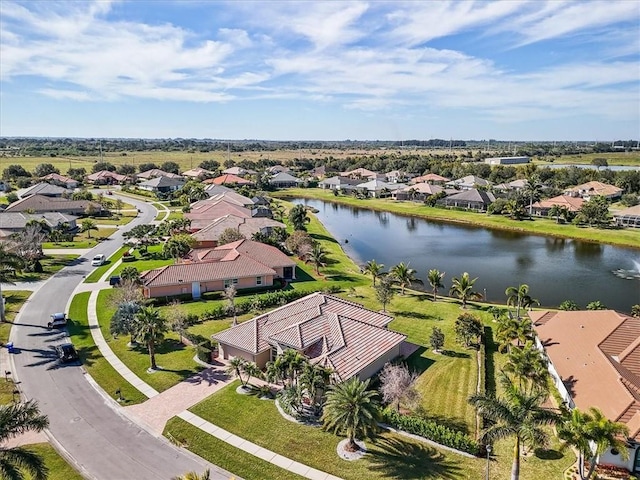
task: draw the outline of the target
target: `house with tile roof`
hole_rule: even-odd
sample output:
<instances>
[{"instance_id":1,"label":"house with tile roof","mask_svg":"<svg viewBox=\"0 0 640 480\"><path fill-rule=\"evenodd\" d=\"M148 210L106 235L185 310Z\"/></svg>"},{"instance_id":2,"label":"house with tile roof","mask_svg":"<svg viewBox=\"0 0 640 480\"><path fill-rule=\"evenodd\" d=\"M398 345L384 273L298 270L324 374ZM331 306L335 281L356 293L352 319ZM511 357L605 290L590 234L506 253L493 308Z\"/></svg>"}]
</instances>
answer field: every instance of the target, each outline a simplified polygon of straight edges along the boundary
<instances>
[{"instance_id":1,"label":"house with tile roof","mask_svg":"<svg viewBox=\"0 0 640 480\"><path fill-rule=\"evenodd\" d=\"M379 180L383 180L386 178L384 174L382 174L363 168L359 168L349 171L342 172L338 175L354 179L358 179L362 181Z\"/></svg>"},{"instance_id":2,"label":"house with tile roof","mask_svg":"<svg viewBox=\"0 0 640 480\"><path fill-rule=\"evenodd\" d=\"M191 179L201 180L207 178L213 177L216 175L215 172L199 167L182 172L182 176Z\"/></svg>"},{"instance_id":3,"label":"house with tile roof","mask_svg":"<svg viewBox=\"0 0 640 480\"><path fill-rule=\"evenodd\" d=\"M117 173L106 170L102 170L91 174L86 177L86 179L89 183L93 183L95 185L105 185L122 184L132 182L132 178L126 175L122 175Z\"/></svg>"},{"instance_id":4,"label":"house with tile roof","mask_svg":"<svg viewBox=\"0 0 640 480\"><path fill-rule=\"evenodd\" d=\"M275 227L286 228L285 224L274 220L270 218L260 217L242 217L231 214L228 214L215 220L207 226L191 234L196 243L196 248L209 248L217 246L217 241L220 235L226 230L230 228L236 230L246 238L251 239L254 234L259 233L270 235Z\"/></svg>"},{"instance_id":5,"label":"house with tile roof","mask_svg":"<svg viewBox=\"0 0 640 480\"><path fill-rule=\"evenodd\" d=\"M537 347L544 351L549 361L549 371L557 388L569 408L578 408L583 411L593 407L599 408L608 419L625 424L629 429L629 460L622 459L619 453L609 451L601 456L601 462L626 468L635 473L640 472L640 318L631 317L613 310L596 310L592 311L535 311L529 312L537 337Z\"/></svg>"},{"instance_id":6,"label":"house with tile roof","mask_svg":"<svg viewBox=\"0 0 640 480\"><path fill-rule=\"evenodd\" d=\"M20 198L25 198L32 195L39 195L49 197L61 197L65 194L69 193L69 189L59 186L44 182L41 182L20 192Z\"/></svg>"},{"instance_id":7,"label":"house with tile roof","mask_svg":"<svg viewBox=\"0 0 640 480\"><path fill-rule=\"evenodd\" d=\"M55 173L51 173L47 175L40 179L49 183L70 189L74 189L79 186L79 182L72 178Z\"/></svg>"},{"instance_id":8,"label":"house with tile roof","mask_svg":"<svg viewBox=\"0 0 640 480\"><path fill-rule=\"evenodd\" d=\"M240 176L232 174L223 174L223 175L205 180L203 183L207 184L224 185L236 185L240 186L245 185L252 185L255 183Z\"/></svg>"},{"instance_id":9,"label":"house with tile roof","mask_svg":"<svg viewBox=\"0 0 640 480\"><path fill-rule=\"evenodd\" d=\"M549 212L554 206L565 207L570 213L577 213L584 202L583 198L564 195L560 195L552 198L538 201L532 204L532 215L548 217Z\"/></svg>"},{"instance_id":10,"label":"house with tile roof","mask_svg":"<svg viewBox=\"0 0 640 480\"><path fill-rule=\"evenodd\" d=\"M159 176L139 183L137 188L157 193L169 193L181 189L186 182L180 178L174 178L163 176Z\"/></svg>"},{"instance_id":11,"label":"house with tile roof","mask_svg":"<svg viewBox=\"0 0 640 480\"><path fill-rule=\"evenodd\" d=\"M362 305L337 297L317 292L216 334L212 338L218 342L220 354L224 359L239 357L256 364L263 369L267 362L289 349L294 349L304 355L311 362L331 369L336 381L345 381L353 377L364 379L371 377L387 363L400 355L401 347L407 336L387 329L387 325L394 319L387 314L366 309Z\"/></svg>"},{"instance_id":12,"label":"house with tile roof","mask_svg":"<svg viewBox=\"0 0 640 480\"><path fill-rule=\"evenodd\" d=\"M205 188L205 192L209 195L211 201L215 201L223 199L228 202L231 203L248 208L252 208L255 203L252 199L238 193L233 189L220 185L210 185Z\"/></svg>"},{"instance_id":13,"label":"house with tile roof","mask_svg":"<svg viewBox=\"0 0 640 480\"><path fill-rule=\"evenodd\" d=\"M450 179L433 173L429 173L424 175L416 177L410 180L408 184L414 184L426 182L426 183L439 184L443 184L451 180Z\"/></svg>"},{"instance_id":14,"label":"house with tile roof","mask_svg":"<svg viewBox=\"0 0 640 480\"><path fill-rule=\"evenodd\" d=\"M438 194L445 191L444 187L426 182L408 185L393 191L391 195L394 200L410 200L423 202L429 196Z\"/></svg>"},{"instance_id":15,"label":"house with tile roof","mask_svg":"<svg viewBox=\"0 0 640 480\"><path fill-rule=\"evenodd\" d=\"M584 200L588 200L592 197L597 196L603 196L610 200L620 198L624 192L622 188L596 181L591 181L565 190L564 194L570 196L583 198Z\"/></svg>"},{"instance_id":16,"label":"house with tile roof","mask_svg":"<svg viewBox=\"0 0 640 480\"><path fill-rule=\"evenodd\" d=\"M245 177L251 175L255 175L258 173L257 172L249 169L245 169L241 167L237 166L233 166L222 171L221 173L224 175L226 174L241 177Z\"/></svg>"},{"instance_id":17,"label":"house with tile roof","mask_svg":"<svg viewBox=\"0 0 640 480\"><path fill-rule=\"evenodd\" d=\"M200 298L202 293L214 291L221 291L232 285L237 289L271 287L277 279L290 280L295 278L295 262L275 247L250 240L241 240L213 248L194 249L179 263L141 273L143 292L146 298L169 297L179 295L190 295L195 299Z\"/></svg>"},{"instance_id":18,"label":"house with tile roof","mask_svg":"<svg viewBox=\"0 0 640 480\"><path fill-rule=\"evenodd\" d=\"M299 186L305 182L289 173L283 171L275 174L269 180L269 184L276 188L294 188Z\"/></svg>"},{"instance_id":19,"label":"house with tile roof","mask_svg":"<svg viewBox=\"0 0 640 480\"><path fill-rule=\"evenodd\" d=\"M622 227L629 227L640 228L640 205L636 205L613 213L613 220L616 225Z\"/></svg>"},{"instance_id":20,"label":"house with tile roof","mask_svg":"<svg viewBox=\"0 0 640 480\"><path fill-rule=\"evenodd\" d=\"M155 168L136 174L136 179L147 180L159 177L165 177L175 179L182 179L182 176L174 173L164 171L157 168Z\"/></svg>"},{"instance_id":21,"label":"house with tile roof","mask_svg":"<svg viewBox=\"0 0 640 480\"><path fill-rule=\"evenodd\" d=\"M99 203L87 200L71 200L63 198L51 197L40 195L32 195L15 202L6 207L5 212L24 212L29 211L34 213L53 212L59 212L65 214L83 216L88 209L92 209L97 215L104 210Z\"/></svg>"},{"instance_id":22,"label":"house with tile roof","mask_svg":"<svg viewBox=\"0 0 640 480\"><path fill-rule=\"evenodd\" d=\"M446 183L446 185L455 188L462 190L468 190L477 189L478 187L489 188L493 183L489 181L477 176L473 175L469 175L459 179L453 180Z\"/></svg>"},{"instance_id":23,"label":"house with tile roof","mask_svg":"<svg viewBox=\"0 0 640 480\"><path fill-rule=\"evenodd\" d=\"M231 201L223 197L221 198L214 197L207 199L198 201L191 204L190 211L185 213L183 216L191 221L190 228L191 231L197 231L209 225L215 220L229 214L244 218L248 218L252 217L252 210Z\"/></svg>"},{"instance_id":24,"label":"house with tile roof","mask_svg":"<svg viewBox=\"0 0 640 480\"><path fill-rule=\"evenodd\" d=\"M334 177L326 178L319 182L318 186L323 189L327 189L341 191L350 191L356 189L358 184L362 183L361 179L354 179L349 177L341 176L332 176Z\"/></svg>"},{"instance_id":25,"label":"house with tile roof","mask_svg":"<svg viewBox=\"0 0 640 480\"><path fill-rule=\"evenodd\" d=\"M469 189L446 197L438 201L438 203L448 207L462 208L470 210L486 211L489 205L495 201L495 197L491 192L475 189Z\"/></svg>"},{"instance_id":26,"label":"house with tile roof","mask_svg":"<svg viewBox=\"0 0 640 480\"><path fill-rule=\"evenodd\" d=\"M71 231L77 228L76 221L78 217L58 212L45 212L37 214L32 214L21 212L10 212L2 211L0 214L0 238L4 238L23 230L30 221L36 221L44 224L51 229L60 228L66 231Z\"/></svg>"},{"instance_id":27,"label":"house with tile roof","mask_svg":"<svg viewBox=\"0 0 640 480\"><path fill-rule=\"evenodd\" d=\"M388 183L384 181L376 179L356 185L356 189L360 191L367 191L372 197L379 198L390 196L391 192L398 189L402 188L407 185L401 184L396 184Z\"/></svg>"}]
</instances>

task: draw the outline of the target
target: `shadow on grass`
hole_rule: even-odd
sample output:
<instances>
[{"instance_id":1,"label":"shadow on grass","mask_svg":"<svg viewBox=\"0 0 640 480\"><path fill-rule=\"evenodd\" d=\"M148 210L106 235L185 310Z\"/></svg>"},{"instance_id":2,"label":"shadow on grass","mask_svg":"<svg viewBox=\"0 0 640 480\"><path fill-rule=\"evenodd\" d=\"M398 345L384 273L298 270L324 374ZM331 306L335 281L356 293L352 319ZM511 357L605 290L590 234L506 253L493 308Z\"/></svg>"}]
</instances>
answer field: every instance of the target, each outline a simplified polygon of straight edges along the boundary
<instances>
[{"instance_id":1,"label":"shadow on grass","mask_svg":"<svg viewBox=\"0 0 640 480\"><path fill-rule=\"evenodd\" d=\"M296 279L291 281L290 283L298 283L311 281L315 281L315 278L314 278L308 273L304 270L298 267L296 269Z\"/></svg>"},{"instance_id":2,"label":"shadow on grass","mask_svg":"<svg viewBox=\"0 0 640 480\"><path fill-rule=\"evenodd\" d=\"M492 328L488 326L484 326L485 355L485 394L492 395L496 393L495 371L495 357L497 354L497 346L494 340Z\"/></svg>"},{"instance_id":3,"label":"shadow on grass","mask_svg":"<svg viewBox=\"0 0 640 480\"><path fill-rule=\"evenodd\" d=\"M394 315L423 320L428 320L443 321L443 318L437 315L426 314L421 312L411 311L394 311Z\"/></svg>"},{"instance_id":4,"label":"shadow on grass","mask_svg":"<svg viewBox=\"0 0 640 480\"><path fill-rule=\"evenodd\" d=\"M421 356L427 349L426 347L422 346L406 359L406 363L410 370L417 372L420 375L436 362L429 358Z\"/></svg>"},{"instance_id":5,"label":"shadow on grass","mask_svg":"<svg viewBox=\"0 0 640 480\"><path fill-rule=\"evenodd\" d=\"M333 237L322 234L321 234L314 233L309 235L314 239L318 241L324 241L326 242L338 244L339 242L334 238Z\"/></svg>"},{"instance_id":6,"label":"shadow on grass","mask_svg":"<svg viewBox=\"0 0 640 480\"><path fill-rule=\"evenodd\" d=\"M535 456L540 459L545 460L558 460L564 457L563 453L557 450L551 449L536 448L534 452Z\"/></svg>"},{"instance_id":7,"label":"shadow on grass","mask_svg":"<svg viewBox=\"0 0 640 480\"><path fill-rule=\"evenodd\" d=\"M452 351L450 350L442 350L441 353L442 355L455 358L470 358L470 356L468 353Z\"/></svg>"},{"instance_id":8,"label":"shadow on grass","mask_svg":"<svg viewBox=\"0 0 640 480\"><path fill-rule=\"evenodd\" d=\"M427 420L435 422L439 424L447 427L454 430L462 432L466 434L470 434L469 426L463 419L444 416L434 414L423 408L419 408L417 414L421 417Z\"/></svg>"},{"instance_id":9,"label":"shadow on grass","mask_svg":"<svg viewBox=\"0 0 640 480\"><path fill-rule=\"evenodd\" d=\"M405 442L397 439L382 438L376 441L377 449L369 452L367 456L370 463L370 470L381 473L385 477L390 478L413 479L451 479L458 478L461 473L461 469L434 448L425 444Z\"/></svg>"}]
</instances>

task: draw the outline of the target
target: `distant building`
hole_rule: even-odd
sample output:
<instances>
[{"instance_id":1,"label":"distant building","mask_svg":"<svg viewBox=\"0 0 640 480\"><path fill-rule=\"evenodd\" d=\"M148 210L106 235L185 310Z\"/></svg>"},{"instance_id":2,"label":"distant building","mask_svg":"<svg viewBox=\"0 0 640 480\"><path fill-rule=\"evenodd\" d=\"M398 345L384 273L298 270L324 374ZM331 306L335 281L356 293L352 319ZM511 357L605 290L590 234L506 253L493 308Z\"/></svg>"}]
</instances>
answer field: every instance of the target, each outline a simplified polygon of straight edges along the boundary
<instances>
[{"instance_id":1,"label":"distant building","mask_svg":"<svg viewBox=\"0 0 640 480\"><path fill-rule=\"evenodd\" d=\"M508 157L493 157L485 159L485 163L491 165L507 165L522 164L526 164L530 162L532 158L525 156L510 156Z\"/></svg>"}]
</instances>

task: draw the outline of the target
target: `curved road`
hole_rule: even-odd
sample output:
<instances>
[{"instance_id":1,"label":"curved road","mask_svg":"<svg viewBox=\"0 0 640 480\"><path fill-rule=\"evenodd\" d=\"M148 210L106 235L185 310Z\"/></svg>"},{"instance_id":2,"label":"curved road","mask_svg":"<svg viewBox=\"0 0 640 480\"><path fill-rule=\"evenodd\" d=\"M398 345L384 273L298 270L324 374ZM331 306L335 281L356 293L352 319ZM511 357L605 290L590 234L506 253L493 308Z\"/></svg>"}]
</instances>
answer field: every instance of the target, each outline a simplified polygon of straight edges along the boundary
<instances>
[{"instance_id":1,"label":"curved road","mask_svg":"<svg viewBox=\"0 0 640 480\"><path fill-rule=\"evenodd\" d=\"M110 239L99 244L75 264L65 268L45 283L26 303L11 334L18 353L12 355L14 371L26 398L38 400L42 412L49 417L51 435L85 478L110 480L129 479L168 479L192 470L201 472L209 468L214 479L229 479L230 474L187 451L171 445L166 439L152 435L119 413L116 405L88 381L80 365L59 365L52 346L64 340L65 331L50 331L45 327L51 312L65 311L66 305L75 288L92 269L90 259L100 252L110 257L123 243L122 233L138 224L151 223L155 217L155 209L146 203L123 197L123 200L138 207L142 212L136 219L117 231Z\"/></svg>"}]
</instances>

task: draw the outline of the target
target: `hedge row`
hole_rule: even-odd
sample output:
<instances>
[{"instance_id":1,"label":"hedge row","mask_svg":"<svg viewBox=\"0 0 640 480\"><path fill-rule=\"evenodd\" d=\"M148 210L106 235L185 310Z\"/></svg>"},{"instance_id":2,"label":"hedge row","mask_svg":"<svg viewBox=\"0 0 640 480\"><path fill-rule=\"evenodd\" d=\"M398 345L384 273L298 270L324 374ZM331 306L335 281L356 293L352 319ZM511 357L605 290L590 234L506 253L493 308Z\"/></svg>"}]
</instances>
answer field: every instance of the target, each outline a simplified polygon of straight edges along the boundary
<instances>
[{"instance_id":1,"label":"hedge row","mask_svg":"<svg viewBox=\"0 0 640 480\"><path fill-rule=\"evenodd\" d=\"M382 415L383 421L387 424L397 429L413 434L424 437L442 445L446 446L474 455L480 454L480 446L475 440L466 434L429 420L413 415L405 415L401 414L392 408L388 407L383 410Z\"/></svg>"}]
</instances>

